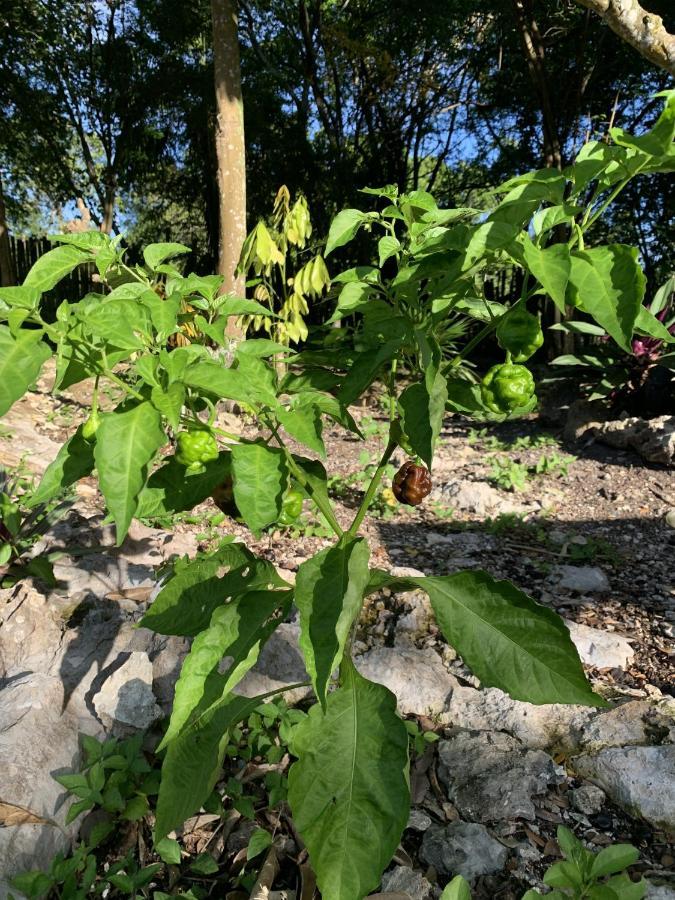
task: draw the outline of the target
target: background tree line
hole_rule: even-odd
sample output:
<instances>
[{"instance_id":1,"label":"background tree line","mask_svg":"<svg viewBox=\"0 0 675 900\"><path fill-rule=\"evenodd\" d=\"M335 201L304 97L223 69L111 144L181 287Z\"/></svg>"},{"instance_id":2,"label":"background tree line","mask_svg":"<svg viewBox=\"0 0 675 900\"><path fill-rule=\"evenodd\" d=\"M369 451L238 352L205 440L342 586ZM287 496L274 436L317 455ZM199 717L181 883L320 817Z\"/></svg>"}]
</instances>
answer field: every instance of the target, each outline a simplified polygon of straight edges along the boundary
<instances>
[{"instance_id":1,"label":"background tree line","mask_svg":"<svg viewBox=\"0 0 675 900\"><path fill-rule=\"evenodd\" d=\"M650 124L660 105L649 96L668 85L669 75L621 40L594 12L567 0L240 0L237 6L246 149L248 227L267 213L281 183L307 194L318 238L337 209L357 202L359 187L395 182L401 189L430 188L445 205L488 205L490 189L510 175L538 166L565 167L585 140L606 136L611 123L636 131ZM156 240L180 241L194 247L192 265L208 271L217 267L220 223L226 214L218 192L219 157L217 131L218 52L213 53L213 23L235 9L231 0L196 0L188 5L171 0L2 0L0 47L0 214L16 234L38 234L61 227L81 206L101 230L124 233L132 248ZM638 244L652 289L666 273L673 216L673 194L664 175L642 182L618 201L604 237ZM660 15L670 33L675 29L675 13L669 0L649 0L650 11ZM232 63L232 47L221 44L220 68Z\"/></svg>"}]
</instances>

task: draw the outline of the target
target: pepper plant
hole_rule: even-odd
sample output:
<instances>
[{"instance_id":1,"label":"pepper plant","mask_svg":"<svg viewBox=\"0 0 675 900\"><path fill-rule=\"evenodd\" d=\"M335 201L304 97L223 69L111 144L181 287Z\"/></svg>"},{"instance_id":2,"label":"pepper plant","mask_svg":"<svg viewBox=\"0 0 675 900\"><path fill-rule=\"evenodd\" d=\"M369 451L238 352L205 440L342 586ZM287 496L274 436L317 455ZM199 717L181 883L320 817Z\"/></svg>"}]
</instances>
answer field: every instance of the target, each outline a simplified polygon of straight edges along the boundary
<instances>
[{"instance_id":1,"label":"pepper plant","mask_svg":"<svg viewBox=\"0 0 675 900\"><path fill-rule=\"evenodd\" d=\"M592 690L563 620L512 585L480 571L402 578L373 567L362 525L391 457L400 445L411 457L394 481L394 494L405 503L421 503L430 489L434 455L446 409L476 416L519 414L535 407L534 382L524 363L539 342L539 332L523 314L534 297L584 311L625 351L636 333L673 341L665 326L642 303L646 283L634 248L620 244L587 246L594 224L632 177L674 168L675 92L670 91L664 111L651 131L637 137L613 128L613 143L591 142L566 171L542 170L515 177L499 188L499 201L488 215L469 208L441 209L424 190L400 195L394 187L364 190L376 209L340 211L331 226L324 255L329 256L364 230L376 239L376 261L342 271L333 279L340 287L333 319L358 316L358 327L326 330L326 342L288 356L288 348L266 339L240 342L229 365L213 349L226 346L228 316L274 314L253 300L219 295L220 278L183 275L170 259L187 249L170 243L146 247L143 265L129 266L119 242L95 232L56 237L57 246L36 262L22 286L0 289L0 415L34 383L48 357L55 358L55 391L93 377L95 427L79 427L47 469L31 503L45 502L94 470L120 545L134 517L170 516L227 493L254 535L278 521L292 483L316 506L334 533L332 543L300 566L294 586L240 542L178 562L141 622L159 633L193 638L176 687L172 714L159 749L164 754L154 836L158 842L202 806L218 781L229 733L266 698L241 698L234 691L275 629L296 608L300 620L300 645L315 703L291 734L288 799L297 830L305 842L324 900L359 900L375 889L400 840L409 811L408 736L392 692L360 675L351 656L352 637L365 597L381 588L422 589L428 594L441 631L485 686L497 686L516 699L536 703L605 704ZM387 388L389 423L386 445L353 519L343 522L328 497L322 425L326 416L359 435L348 409L379 378ZM52 324L40 314L40 297L71 269L93 259L109 292L62 303ZM482 284L492 267L508 264L523 270L522 294L510 309L486 301ZM218 427L217 404L224 399L247 405L259 422L259 436L247 439ZM463 363L496 330L508 356L480 382ZM473 335L450 360L440 352L438 337L448 316L465 316ZM123 396L110 412L96 409L99 382L113 383ZM193 316L192 343L178 347L170 339ZM274 361L285 352L289 370L281 378ZM560 225L569 231L566 243L551 240Z\"/></svg>"}]
</instances>

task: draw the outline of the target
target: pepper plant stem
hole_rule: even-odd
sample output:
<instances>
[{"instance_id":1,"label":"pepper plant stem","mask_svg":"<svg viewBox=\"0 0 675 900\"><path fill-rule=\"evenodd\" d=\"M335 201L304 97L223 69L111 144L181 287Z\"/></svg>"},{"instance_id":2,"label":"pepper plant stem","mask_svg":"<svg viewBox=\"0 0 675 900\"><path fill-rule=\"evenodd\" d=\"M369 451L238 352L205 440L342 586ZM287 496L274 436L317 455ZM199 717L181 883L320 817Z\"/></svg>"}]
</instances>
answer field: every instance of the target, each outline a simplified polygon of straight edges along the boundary
<instances>
[{"instance_id":1,"label":"pepper plant stem","mask_svg":"<svg viewBox=\"0 0 675 900\"><path fill-rule=\"evenodd\" d=\"M369 507L379 486L388 461L398 445L397 441L390 437L387 445L381 458L361 504L347 534L353 537L357 534Z\"/></svg>"}]
</instances>

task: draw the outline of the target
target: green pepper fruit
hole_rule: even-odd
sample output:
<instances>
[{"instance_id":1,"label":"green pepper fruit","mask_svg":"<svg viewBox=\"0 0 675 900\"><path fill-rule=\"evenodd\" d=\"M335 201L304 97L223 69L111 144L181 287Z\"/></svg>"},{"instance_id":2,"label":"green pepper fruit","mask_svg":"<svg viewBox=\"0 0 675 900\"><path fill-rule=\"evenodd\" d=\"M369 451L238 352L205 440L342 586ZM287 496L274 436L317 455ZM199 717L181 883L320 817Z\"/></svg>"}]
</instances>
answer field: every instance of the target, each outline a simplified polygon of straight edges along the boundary
<instances>
[{"instance_id":1,"label":"green pepper fruit","mask_svg":"<svg viewBox=\"0 0 675 900\"><path fill-rule=\"evenodd\" d=\"M302 493L297 489L291 488L285 495L282 501L282 511L277 523L283 526L289 526L295 523L302 513L304 497Z\"/></svg>"},{"instance_id":2,"label":"green pepper fruit","mask_svg":"<svg viewBox=\"0 0 675 900\"><path fill-rule=\"evenodd\" d=\"M93 408L89 416L82 426L82 435L85 440L90 443L95 440L96 433L100 425L100 417L98 411Z\"/></svg>"},{"instance_id":3,"label":"green pepper fruit","mask_svg":"<svg viewBox=\"0 0 675 900\"><path fill-rule=\"evenodd\" d=\"M203 469L204 464L216 460L219 454L218 447L215 437L206 429L181 431L177 437L177 448L175 456L176 460L190 471L198 471Z\"/></svg>"},{"instance_id":4,"label":"green pepper fruit","mask_svg":"<svg viewBox=\"0 0 675 900\"><path fill-rule=\"evenodd\" d=\"M483 402L487 408L496 413L508 414L520 407L527 405L534 395L535 387L533 376L527 368L521 365L506 363L493 366L487 373L481 383L481 394Z\"/></svg>"},{"instance_id":5,"label":"green pepper fruit","mask_svg":"<svg viewBox=\"0 0 675 900\"><path fill-rule=\"evenodd\" d=\"M496 330L497 339L501 347L511 354L513 362L521 363L529 359L544 342L544 337L538 317L530 313L521 305L504 315L499 321Z\"/></svg>"}]
</instances>

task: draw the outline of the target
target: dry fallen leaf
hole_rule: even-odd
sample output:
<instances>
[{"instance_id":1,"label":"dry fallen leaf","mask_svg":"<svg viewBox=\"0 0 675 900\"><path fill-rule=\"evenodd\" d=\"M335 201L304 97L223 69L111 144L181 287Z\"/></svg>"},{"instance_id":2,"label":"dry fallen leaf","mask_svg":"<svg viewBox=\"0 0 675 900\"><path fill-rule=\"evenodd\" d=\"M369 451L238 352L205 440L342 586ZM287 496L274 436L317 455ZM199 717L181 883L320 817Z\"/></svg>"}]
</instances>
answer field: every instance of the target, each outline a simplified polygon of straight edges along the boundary
<instances>
[{"instance_id":1,"label":"dry fallen leaf","mask_svg":"<svg viewBox=\"0 0 675 900\"><path fill-rule=\"evenodd\" d=\"M0 826L5 827L16 826L28 824L41 824L54 825L55 823L38 815L23 807L0 800Z\"/></svg>"}]
</instances>

